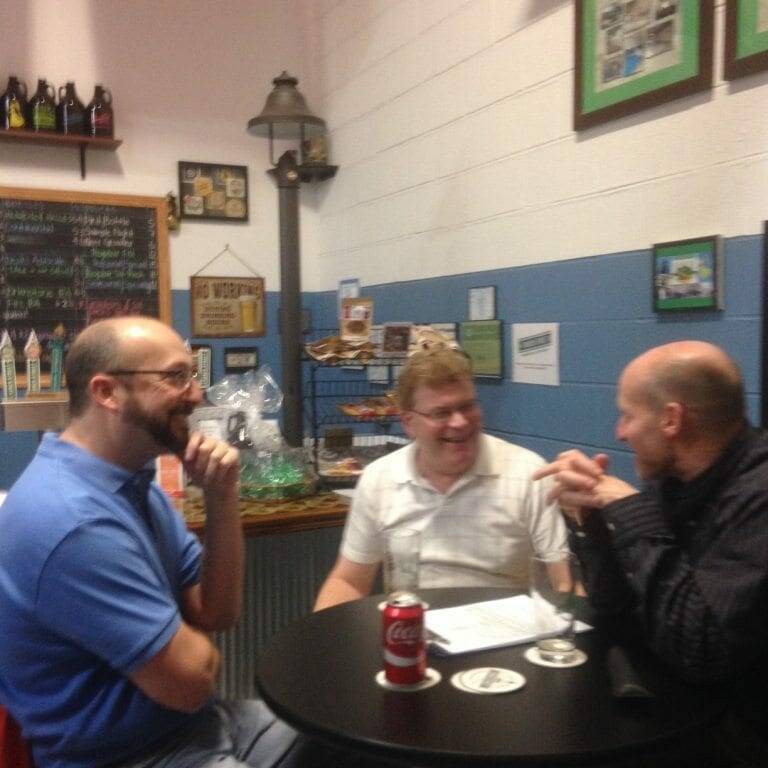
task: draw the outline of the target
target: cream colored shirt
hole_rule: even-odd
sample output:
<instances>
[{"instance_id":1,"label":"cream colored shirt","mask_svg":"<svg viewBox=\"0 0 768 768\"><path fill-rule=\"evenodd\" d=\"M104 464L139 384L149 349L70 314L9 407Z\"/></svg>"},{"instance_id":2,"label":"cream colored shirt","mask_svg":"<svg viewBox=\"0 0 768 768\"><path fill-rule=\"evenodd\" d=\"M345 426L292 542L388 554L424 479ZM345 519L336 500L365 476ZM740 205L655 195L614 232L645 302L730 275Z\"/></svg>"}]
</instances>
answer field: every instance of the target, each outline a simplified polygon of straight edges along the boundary
<instances>
[{"instance_id":1,"label":"cream colored shirt","mask_svg":"<svg viewBox=\"0 0 768 768\"><path fill-rule=\"evenodd\" d=\"M568 549L566 528L557 505L544 502L551 480L531 481L531 474L545 463L537 454L489 435L482 435L478 457L473 467L445 495L436 491L429 482L419 475L415 467L416 445L412 443L370 464L360 478L345 528L340 552L348 560L365 565L381 561L383 533L400 527L415 528L422 532L420 586L424 588L465 586L492 586L528 589L528 561L533 550Z\"/></svg>"}]
</instances>

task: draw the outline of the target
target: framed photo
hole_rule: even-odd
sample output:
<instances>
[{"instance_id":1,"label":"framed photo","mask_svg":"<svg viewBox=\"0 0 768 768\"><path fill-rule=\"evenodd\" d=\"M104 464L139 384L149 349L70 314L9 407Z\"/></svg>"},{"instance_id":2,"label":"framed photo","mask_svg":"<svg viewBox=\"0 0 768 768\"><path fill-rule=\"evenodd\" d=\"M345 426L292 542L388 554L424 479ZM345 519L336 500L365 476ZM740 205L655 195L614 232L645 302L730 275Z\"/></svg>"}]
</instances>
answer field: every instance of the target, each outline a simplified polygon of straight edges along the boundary
<instances>
[{"instance_id":1,"label":"framed photo","mask_svg":"<svg viewBox=\"0 0 768 768\"><path fill-rule=\"evenodd\" d=\"M724 75L726 81L768 69L768 2L764 0L726 0Z\"/></svg>"},{"instance_id":2,"label":"framed photo","mask_svg":"<svg viewBox=\"0 0 768 768\"><path fill-rule=\"evenodd\" d=\"M212 368L212 349L211 345L192 344L191 349L193 354L195 370L197 374L199 384L202 389L206 389L211 386Z\"/></svg>"},{"instance_id":3,"label":"framed photo","mask_svg":"<svg viewBox=\"0 0 768 768\"><path fill-rule=\"evenodd\" d=\"M360 281L356 278L339 280L337 292L337 314L340 319L342 316L342 301L346 298L355 298L361 296Z\"/></svg>"},{"instance_id":4,"label":"framed photo","mask_svg":"<svg viewBox=\"0 0 768 768\"><path fill-rule=\"evenodd\" d=\"M712 87L713 3L709 0L576 0L575 48L574 127L580 131Z\"/></svg>"},{"instance_id":5,"label":"framed photo","mask_svg":"<svg viewBox=\"0 0 768 768\"><path fill-rule=\"evenodd\" d=\"M477 287L468 289L468 314L469 320L491 320L496 318L496 286L488 286L486 287Z\"/></svg>"},{"instance_id":6,"label":"framed photo","mask_svg":"<svg viewBox=\"0 0 768 768\"><path fill-rule=\"evenodd\" d=\"M255 347L229 347L224 349L224 364L225 374L241 373L258 368L258 349Z\"/></svg>"},{"instance_id":7,"label":"framed photo","mask_svg":"<svg viewBox=\"0 0 768 768\"><path fill-rule=\"evenodd\" d=\"M247 166L223 165L178 161L180 210L181 218L203 220L207 219L240 222L248 222L248 189Z\"/></svg>"},{"instance_id":8,"label":"framed photo","mask_svg":"<svg viewBox=\"0 0 768 768\"><path fill-rule=\"evenodd\" d=\"M391 322L383 324L383 332L381 348L381 357L388 358L395 358L406 357L409 350L412 325L410 322Z\"/></svg>"},{"instance_id":9,"label":"framed photo","mask_svg":"<svg viewBox=\"0 0 768 768\"><path fill-rule=\"evenodd\" d=\"M503 378L503 331L502 320L479 320L477 321L466 321L460 323L460 336L462 348L471 359L475 377L486 378Z\"/></svg>"},{"instance_id":10,"label":"framed photo","mask_svg":"<svg viewBox=\"0 0 768 768\"><path fill-rule=\"evenodd\" d=\"M653 310L657 312L689 310L723 310L723 274L720 235L656 244L653 248L652 259L653 289Z\"/></svg>"}]
</instances>

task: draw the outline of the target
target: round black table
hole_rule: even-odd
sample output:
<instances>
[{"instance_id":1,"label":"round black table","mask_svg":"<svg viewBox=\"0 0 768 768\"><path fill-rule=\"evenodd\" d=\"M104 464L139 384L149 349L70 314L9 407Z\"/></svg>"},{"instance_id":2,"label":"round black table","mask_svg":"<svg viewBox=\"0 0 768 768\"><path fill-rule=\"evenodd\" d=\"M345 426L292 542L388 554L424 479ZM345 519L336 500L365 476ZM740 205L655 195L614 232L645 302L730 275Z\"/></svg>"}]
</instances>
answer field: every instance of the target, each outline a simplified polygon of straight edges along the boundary
<instances>
[{"instance_id":1,"label":"round black table","mask_svg":"<svg viewBox=\"0 0 768 768\"><path fill-rule=\"evenodd\" d=\"M354 748L410 763L447 765L477 762L516 765L565 763L571 765L608 763L625 755L652 752L666 744L696 735L722 712L722 698L673 678L665 669L645 654L631 653L631 660L655 698L646 700L618 700L612 696L604 659L612 640L597 630L578 635L577 644L590 656L584 665L568 669L553 669L532 665L522 657L527 644L445 658L429 653L428 664L442 674L440 684L418 692L395 692L382 689L373 679L382 666L380 595L326 609L292 623L273 639L258 663L256 683L261 695L274 712L299 731ZM481 666L495 666L513 669L526 676L526 685L517 692L498 695L474 695L457 690L449 681L454 672ZM423 590L422 594L433 609L510 596L512 591L482 588Z\"/></svg>"}]
</instances>

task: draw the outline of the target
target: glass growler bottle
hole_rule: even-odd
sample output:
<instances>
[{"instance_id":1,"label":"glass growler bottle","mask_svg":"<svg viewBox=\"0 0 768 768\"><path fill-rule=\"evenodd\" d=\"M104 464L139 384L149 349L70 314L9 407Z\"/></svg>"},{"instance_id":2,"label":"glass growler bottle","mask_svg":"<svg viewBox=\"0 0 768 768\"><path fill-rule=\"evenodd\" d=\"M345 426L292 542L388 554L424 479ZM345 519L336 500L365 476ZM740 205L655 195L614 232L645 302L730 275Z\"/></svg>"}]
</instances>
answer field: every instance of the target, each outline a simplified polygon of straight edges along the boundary
<instances>
[{"instance_id":1,"label":"glass growler bottle","mask_svg":"<svg viewBox=\"0 0 768 768\"><path fill-rule=\"evenodd\" d=\"M34 131L56 131L56 117L55 94L53 86L48 84L46 80L42 78L38 80L38 87L36 92L33 97L29 100L28 111L28 127Z\"/></svg>"},{"instance_id":2,"label":"glass growler bottle","mask_svg":"<svg viewBox=\"0 0 768 768\"><path fill-rule=\"evenodd\" d=\"M65 86L59 86L59 102L57 108L57 130L66 134L82 134L85 130L85 108L76 95L74 82L68 81Z\"/></svg>"},{"instance_id":3,"label":"glass growler bottle","mask_svg":"<svg viewBox=\"0 0 768 768\"><path fill-rule=\"evenodd\" d=\"M7 89L0 99L0 116L2 119L2 127L5 129L24 129L27 125L26 116L27 98L27 91L26 84L20 81L14 75L9 78Z\"/></svg>"},{"instance_id":4,"label":"glass growler bottle","mask_svg":"<svg viewBox=\"0 0 768 768\"><path fill-rule=\"evenodd\" d=\"M86 133L91 136L114 137L114 120L112 106L112 99L111 92L98 83L95 87L94 96L92 100L86 108Z\"/></svg>"}]
</instances>

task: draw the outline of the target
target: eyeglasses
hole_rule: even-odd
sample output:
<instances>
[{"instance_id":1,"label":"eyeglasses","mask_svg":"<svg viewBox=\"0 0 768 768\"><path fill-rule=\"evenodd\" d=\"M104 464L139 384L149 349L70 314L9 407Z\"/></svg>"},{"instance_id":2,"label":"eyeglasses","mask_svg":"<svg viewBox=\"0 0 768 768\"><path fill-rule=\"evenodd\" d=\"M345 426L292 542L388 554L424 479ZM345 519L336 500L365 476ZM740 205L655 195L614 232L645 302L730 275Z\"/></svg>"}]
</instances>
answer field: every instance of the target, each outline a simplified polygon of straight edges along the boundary
<instances>
[{"instance_id":1,"label":"eyeglasses","mask_svg":"<svg viewBox=\"0 0 768 768\"><path fill-rule=\"evenodd\" d=\"M434 422L441 424L448 423L454 413L458 413L467 418L475 414L479 408L479 402L476 398L452 407L438 408L428 412L424 412L412 409L411 412L415 413Z\"/></svg>"},{"instance_id":2,"label":"eyeglasses","mask_svg":"<svg viewBox=\"0 0 768 768\"><path fill-rule=\"evenodd\" d=\"M192 381L198 381L199 375L197 370L183 369L162 370L142 369L120 369L107 371L105 372L110 375L125 375L154 374L159 375L163 381L167 381L173 386L179 389L184 389L191 385Z\"/></svg>"}]
</instances>

